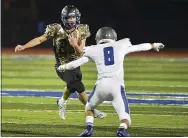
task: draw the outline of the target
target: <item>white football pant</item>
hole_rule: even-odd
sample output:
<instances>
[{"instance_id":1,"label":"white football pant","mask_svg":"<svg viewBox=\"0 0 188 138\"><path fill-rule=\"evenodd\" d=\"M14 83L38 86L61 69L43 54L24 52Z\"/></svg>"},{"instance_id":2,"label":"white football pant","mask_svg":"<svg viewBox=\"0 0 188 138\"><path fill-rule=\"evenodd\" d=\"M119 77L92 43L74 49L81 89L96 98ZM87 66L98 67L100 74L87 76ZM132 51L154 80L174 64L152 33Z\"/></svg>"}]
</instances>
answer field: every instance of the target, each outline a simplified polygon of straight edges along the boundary
<instances>
[{"instance_id":1,"label":"white football pant","mask_svg":"<svg viewBox=\"0 0 188 138\"><path fill-rule=\"evenodd\" d=\"M119 117L119 120L127 119L129 122L129 127L131 124L130 113L129 108L128 101L127 101L125 93L124 88L121 84L121 83L111 78L104 78L102 79L97 81L97 83L95 86L93 91L90 95L88 101L86 105L86 110L92 110L94 109L100 104L104 101L112 101L112 104L116 111Z\"/></svg>"}]
</instances>

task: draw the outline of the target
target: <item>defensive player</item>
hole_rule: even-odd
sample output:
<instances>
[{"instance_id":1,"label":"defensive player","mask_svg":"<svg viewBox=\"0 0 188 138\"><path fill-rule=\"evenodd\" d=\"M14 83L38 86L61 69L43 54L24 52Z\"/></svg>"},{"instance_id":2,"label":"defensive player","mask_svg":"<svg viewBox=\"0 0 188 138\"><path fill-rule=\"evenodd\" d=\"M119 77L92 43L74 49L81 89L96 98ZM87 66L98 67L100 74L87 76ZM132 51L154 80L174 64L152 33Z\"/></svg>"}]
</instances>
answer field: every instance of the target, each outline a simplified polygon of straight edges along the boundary
<instances>
[{"instance_id":1,"label":"defensive player","mask_svg":"<svg viewBox=\"0 0 188 138\"><path fill-rule=\"evenodd\" d=\"M118 114L120 122L120 125L117 131L117 136L130 136L126 130L131 124L130 112L128 103L125 92L124 85L124 68L123 64L125 55L132 52L147 51L151 49L154 49L158 51L165 46L161 43L152 43L154 44L147 43L136 45L132 45L128 38L117 41L117 35L114 29L108 27L104 27L99 29L96 35L96 39L97 45L90 46L85 48L85 52L82 58L74 61L67 64L62 65L58 67L58 70L63 71L67 70L71 70L80 66L88 62L88 61L92 61L96 63L98 74L98 78L95 86L93 91L90 95L88 102L86 105L87 116L86 119L86 130L79 136L91 136L93 132L93 121L94 123L93 111L98 105L104 101L112 101L113 106ZM77 47L77 38L73 36L70 36L70 43L75 47Z\"/></svg>"},{"instance_id":2,"label":"defensive player","mask_svg":"<svg viewBox=\"0 0 188 138\"><path fill-rule=\"evenodd\" d=\"M60 24L56 23L48 25L46 29L44 34L41 36L33 39L24 45L17 45L14 52L18 52L24 50L24 49L33 47L38 45L50 39L51 38L53 38L53 48L56 60L56 62L55 69L59 78L66 82L67 86L63 89L64 94L63 94L62 98L58 99L57 103L59 108L59 114L61 119L65 119L66 103L70 95L76 91L80 100L84 105L86 104L88 100L88 96L87 95L84 91L85 91L85 87L83 83L82 82L82 74L80 68L80 67L75 68L74 70L68 71L62 73L57 70L57 67L62 64L64 64L77 59L82 56L83 52L83 48L85 45L86 40L90 35L90 33L89 28L87 24L80 24L80 19L81 15L78 9L72 5L68 5L70 6L66 6L62 9L61 16L61 22ZM68 37L69 34L76 35L79 40L78 41L78 47L74 48L73 48L69 42ZM95 117L103 118L106 114L102 113L97 110L95 110Z\"/></svg>"}]
</instances>

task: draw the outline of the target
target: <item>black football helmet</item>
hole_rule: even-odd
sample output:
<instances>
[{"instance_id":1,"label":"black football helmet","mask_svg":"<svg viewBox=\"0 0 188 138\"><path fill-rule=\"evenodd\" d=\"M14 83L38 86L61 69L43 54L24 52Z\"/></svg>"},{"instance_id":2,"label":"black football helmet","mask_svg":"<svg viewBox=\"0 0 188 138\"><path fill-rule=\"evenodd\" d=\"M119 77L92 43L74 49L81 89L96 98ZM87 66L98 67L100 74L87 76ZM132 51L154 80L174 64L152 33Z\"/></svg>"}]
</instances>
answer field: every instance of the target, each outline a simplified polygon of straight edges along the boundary
<instances>
[{"instance_id":1,"label":"black football helmet","mask_svg":"<svg viewBox=\"0 0 188 138\"><path fill-rule=\"evenodd\" d=\"M101 43L103 39L104 40L112 40L116 41L117 39L117 34L113 28L109 27L103 27L101 28L97 31L95 41L96 39L96 43Z\"/></svg>"},{"instance_id":2,"label":"black football helmet","mask_svg":"<svg viewBox=\"0 0 188 138\"><path fill-rule=\"evenodd\" d=\"M75 6L71 5L69 5L65 6L62 10L61 15L62 26L66 28L66 29L70 29L73 28L78 24L80 24L80 20L81 14L77 8ZM71 17L76 17L76 21L74 22L69 22L68 19L69 18Z\"/></svg>"}]
</instances>

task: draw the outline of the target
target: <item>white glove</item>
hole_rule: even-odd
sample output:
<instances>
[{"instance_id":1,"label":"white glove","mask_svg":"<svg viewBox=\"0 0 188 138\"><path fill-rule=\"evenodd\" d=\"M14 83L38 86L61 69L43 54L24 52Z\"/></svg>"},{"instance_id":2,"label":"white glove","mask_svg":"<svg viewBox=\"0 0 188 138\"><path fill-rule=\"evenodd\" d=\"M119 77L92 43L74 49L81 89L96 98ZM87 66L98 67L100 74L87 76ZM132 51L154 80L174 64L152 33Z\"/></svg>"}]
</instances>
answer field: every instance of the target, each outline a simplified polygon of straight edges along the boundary
<instances>
[{"instance_id":1,"label":"white glove","mask_svg":"<svg viewBox=\"0 0 188 138\"><path fill-rule=\"evenodd\" d=\"M58 71L63 72L66 70L66 64L62 64L64 65L60 65L57 69Z\"/></svg>"},{"instance_id":2,"label":"white glove","mask_svg":"<svg viewBox=\"0 0 188 138\"><path fill-rule=\"evenodd\" d=\"M154 43L155 48L154 49L159 52L159 50L164 48L165 46L161 43Z\"/></svg>"}]
</instances>

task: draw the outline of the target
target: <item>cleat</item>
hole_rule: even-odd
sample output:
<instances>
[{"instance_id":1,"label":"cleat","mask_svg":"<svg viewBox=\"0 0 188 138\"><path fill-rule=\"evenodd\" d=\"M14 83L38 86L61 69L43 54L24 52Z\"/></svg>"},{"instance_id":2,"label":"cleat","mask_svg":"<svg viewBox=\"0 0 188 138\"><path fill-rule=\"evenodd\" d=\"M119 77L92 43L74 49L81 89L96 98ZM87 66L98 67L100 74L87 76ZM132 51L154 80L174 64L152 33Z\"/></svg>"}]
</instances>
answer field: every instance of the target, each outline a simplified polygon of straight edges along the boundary
<instances>
[{"instance_id":1,"label":"cleat","mask_svg":"<svg viewBox=\"0 0 188 138\"><path fill-rule=\"evenodd\" d=\"M93 125L87 125L86 128L87 129L78 136L82 137L88 137L92 135L93 133Z\"/></svg>"},{"instance_id":2,"label":"cleat","mask_svg":"<svg viewBox=\"0 0 188 138\"><path fill-rule=\"evenodd\" d=\"M92 135L93 131L91 130L87 130L86 128L86 130L78 136L83 137L88 137Z\"/></svg>"},{"instance_id":3,"label":"cleat","mask_svg":"<svg viewBox=\"0 0 188 138\"><path fill-rule=\"evenodd\" d=\"M119 128L117 131L117 136L120 137L130 137L130 134L126 132L127 131L123 128Z\"/></svg>"},{"instance_id":4,"label":"cleat","mask_svg":"<svg viewBox=\"0 0 188 138\"><path fill-rule=\"evenodd\" d=\"M94 110L94 117L97 118L102 119L106 117L108 115L106 113L96 110Z\"/></svg>"},{"instance_id":5,"label":"cleat","mask_svg":"<svg viewBox=\"0 0 188 138\"><path fill-rule=\"evenodd\" d=\"M65 120L66 116L66 104L60 104L59 100L61 99L57 99L57 103L59 111L59 115L62 120Z\"/></svg>"}]
</instances>

